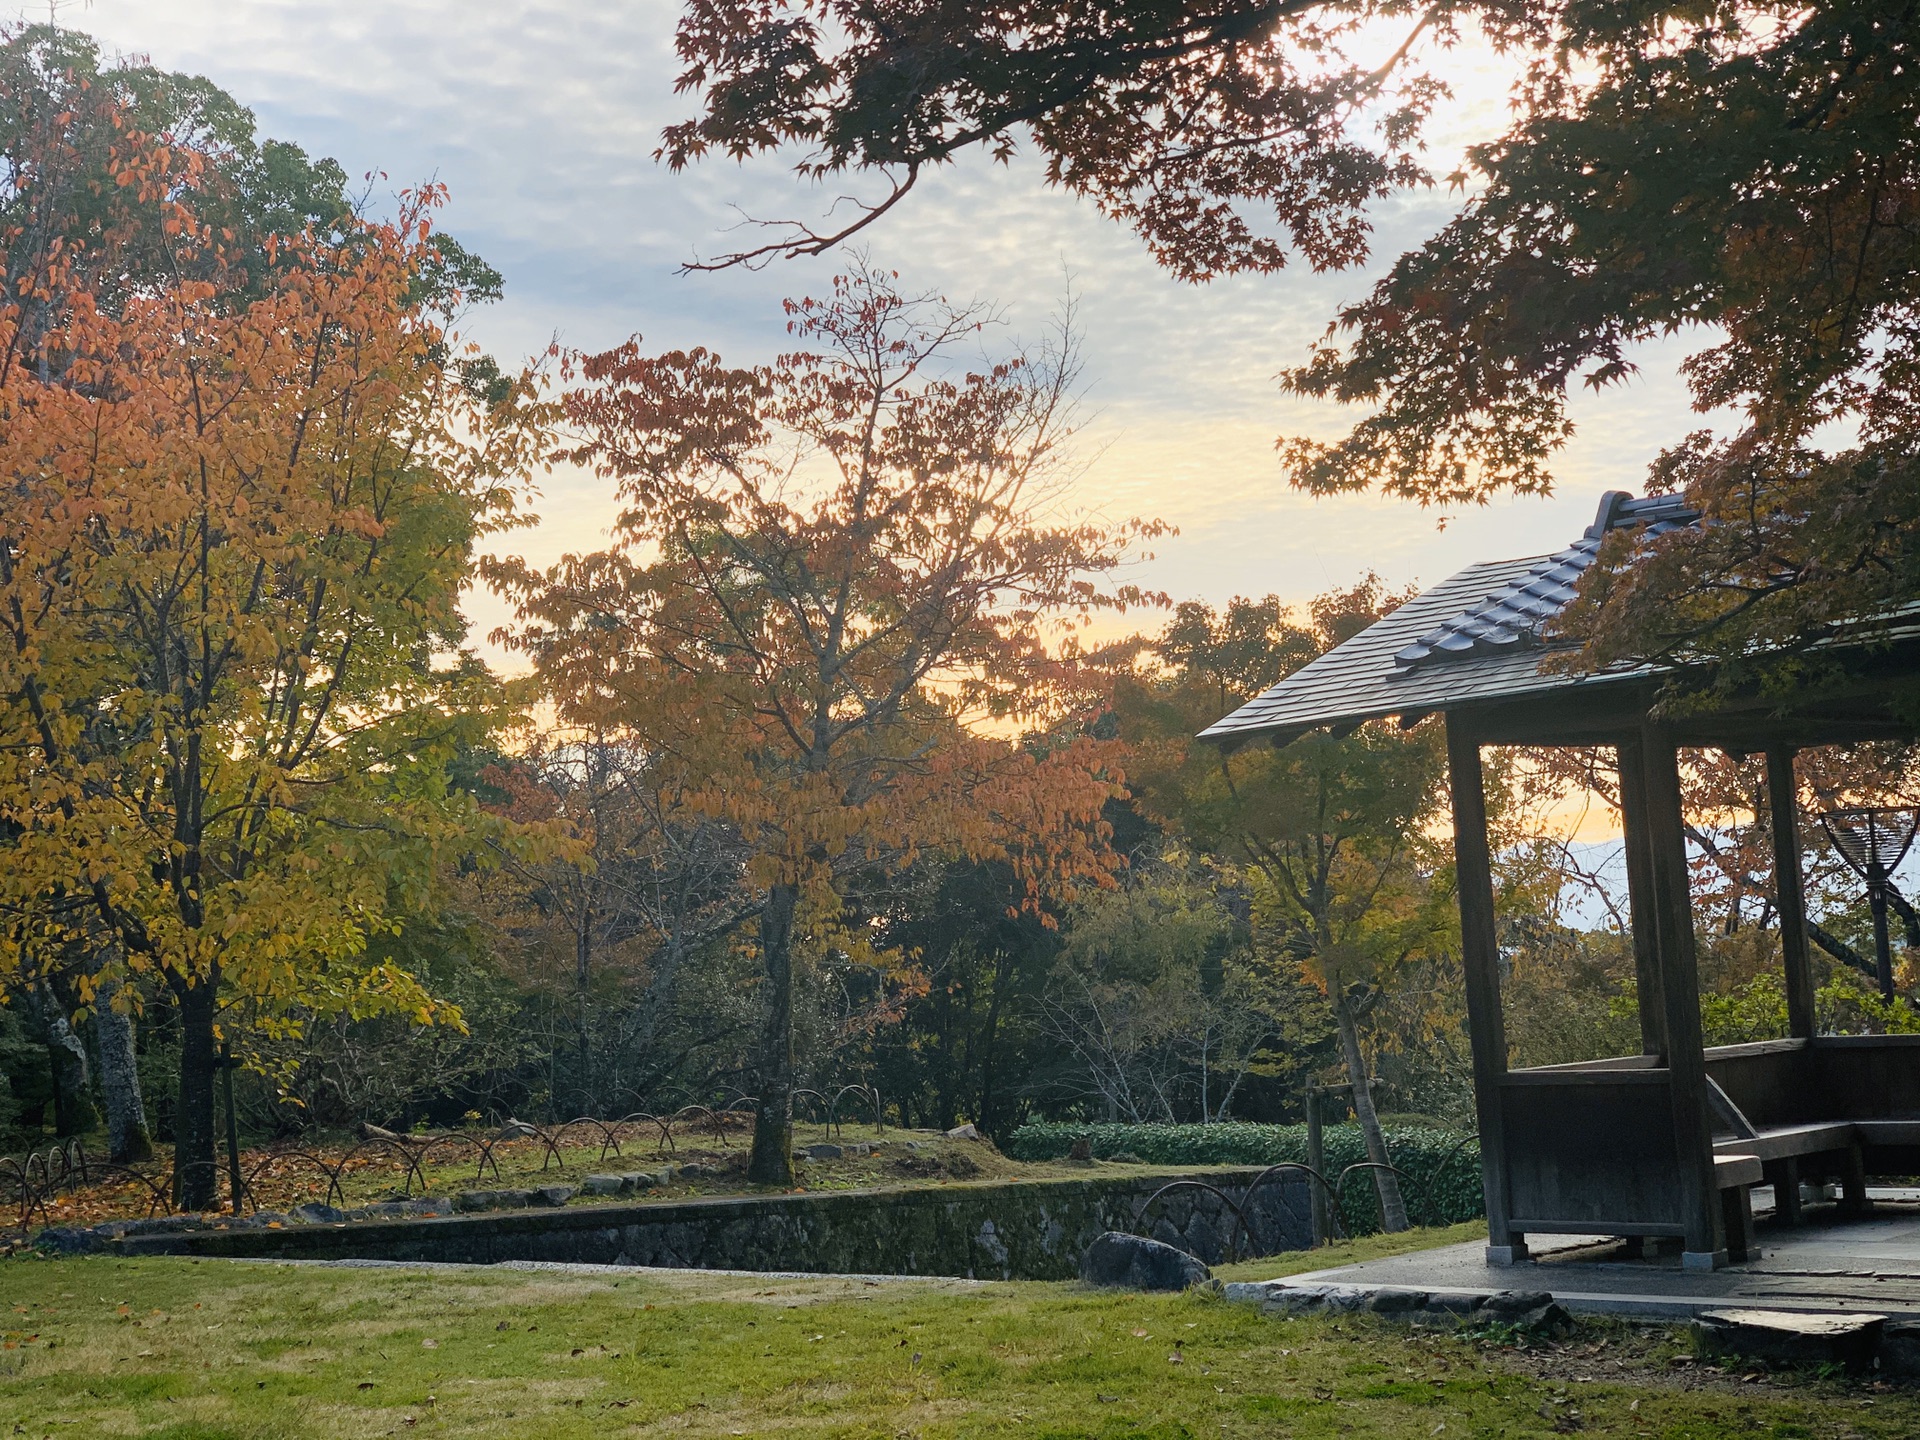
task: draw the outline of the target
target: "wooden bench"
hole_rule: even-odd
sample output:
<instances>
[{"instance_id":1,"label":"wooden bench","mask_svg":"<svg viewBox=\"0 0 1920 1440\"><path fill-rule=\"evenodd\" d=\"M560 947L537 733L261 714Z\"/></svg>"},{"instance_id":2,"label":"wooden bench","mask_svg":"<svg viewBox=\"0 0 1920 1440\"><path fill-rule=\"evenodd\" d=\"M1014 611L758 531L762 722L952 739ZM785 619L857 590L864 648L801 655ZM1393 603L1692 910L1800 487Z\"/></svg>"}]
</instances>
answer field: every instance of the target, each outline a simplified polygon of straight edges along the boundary
<instances>
[{"instance_id":1,"label":"wooden bench","mask_svg":"<svg viewBox=\"0 0 1920 1440\"><path fill-rule=\"evenodd\" d=\"M1722 1154L1716 1152L1714 1159L1714 1182L1721 1199L1727 1247L1731 1260L1743 1261L1756 1255L1755 1236L1751 1200L1751 1187L1763 1181L1763 1166L1759 1157L1751 1154Z\"/></svg>"}]
</instances>

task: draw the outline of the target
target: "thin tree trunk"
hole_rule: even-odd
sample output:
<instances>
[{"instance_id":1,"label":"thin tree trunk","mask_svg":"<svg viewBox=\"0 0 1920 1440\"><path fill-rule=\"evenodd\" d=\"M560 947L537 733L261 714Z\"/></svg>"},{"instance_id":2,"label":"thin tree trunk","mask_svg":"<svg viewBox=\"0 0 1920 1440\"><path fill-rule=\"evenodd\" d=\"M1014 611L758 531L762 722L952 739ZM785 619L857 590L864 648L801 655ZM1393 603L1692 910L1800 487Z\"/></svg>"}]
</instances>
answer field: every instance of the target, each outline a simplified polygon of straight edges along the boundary
<instances>
[{"instance_id":1,"label":"thin tree trunk","mask_svg":"<svg viewBox=\"0 0 1920 1440\"><path fill-rule=\"evenodd\" d=\"M792 1121L793 1064L792 1009L792 956L793 926L798 900L798 889L789 883L772 886L760 922L760 943L768 984L767 1012L757 1065L758 1107L747 1178L754 1183L789 1187L794 1183Z\"/></svg>"},{"instance_id":2,"label":"thin tree trunk","mask_svg":"<svg viewBox=\"0 0 1920 1440\"><path fill-rule=\"evenodd\" d=\"M122 986L120 981L110 980L99 989L94 1008L94 1029L108 1130L109 1161L126 1164L152 1159L154 1153L138 1077L134 1022L131 1015L118 1010L112 1002Z\"/></svg>"},{"instance_id":3,"label":"thin tree trunk","mask_svg":"<svg viewBox=\"0 0 1920 1440\"><path fill-rule=\"evenodd\" d=\"M175 1119L175 1164L174 1185L177 1208L183 1211L206 1211L218 1208L215 1090L217 1063L215 1033L216 977L210 975L194 985L175 985L182 1036L178 1097Z\"/></svg>"},{"instance_id":4,"label":"thin tree trunk","mask_svg":"<svg viewBox=\"0 0 1920 1440\"><path fill-rule=\"evenodd\" d=\"M1390 1162L1371 1097L1370 1083L1354 1017L1347 996L1336 986L1329 986L1338 1032L1352 1090L1353 1107L1364 1138L1369 1160L1378 1167ZM1390 1234L1408 1230L1409 1222L1397 1175L1386 1169L1373 1169L1372 1174L1381 1208L1383 1229Z\"/></svg>"},{"instance_id":5,"label":"thin tree trunk","mask_svg":"<svg viewBox=\"0 0 1920 1440\"><path fill-rule=\"evenodd\" d=\"M63 1006L50 985L42 990L38 1003L52 1075L55 1125L56 1135L62 1138L80 1134L91 1128L95 1116L89 1093L89 1070L84 1046L72 1029Z\"/></svg>"}]
</instances>

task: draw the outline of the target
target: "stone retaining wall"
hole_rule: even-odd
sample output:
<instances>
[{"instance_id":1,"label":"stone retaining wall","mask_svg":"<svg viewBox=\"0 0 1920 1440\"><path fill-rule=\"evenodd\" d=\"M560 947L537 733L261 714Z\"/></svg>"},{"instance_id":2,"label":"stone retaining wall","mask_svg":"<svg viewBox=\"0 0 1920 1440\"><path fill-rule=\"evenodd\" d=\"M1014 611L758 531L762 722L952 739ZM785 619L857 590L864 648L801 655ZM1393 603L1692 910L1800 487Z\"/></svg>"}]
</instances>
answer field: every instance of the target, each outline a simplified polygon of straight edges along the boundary
<instances>
[{"instance_id":1,"label":"stone retaining wall","mask_svg":"<svg viewBox=\"0 0 1920 1440\"><path fill-rule=\"evenodd\" d=\"M559 1209L419 1219L126 1235L101 1247L107 1253L318 1259L372 1259L492 1263L510 1260L836 1273L883 1273L1005 1279L1072 1278L1087 1244L1107 1229L1131 1230L1141 1204L1178 1174L947 1186L924 1189L718 1198L646 1204L572 1205ZM1229 1257L1236 1218L1214 1195L1192 1188L1174 1191L1155 1206L1150 1233L1213 1264ZM1258 1237L1256 1253L1303 1248L1309 1243L1308 1194L1296 1176L1262 1185L1249 1216ZM1237 1200L1256 1170L1193 1172Z\"/></svg>"}]
</instances>

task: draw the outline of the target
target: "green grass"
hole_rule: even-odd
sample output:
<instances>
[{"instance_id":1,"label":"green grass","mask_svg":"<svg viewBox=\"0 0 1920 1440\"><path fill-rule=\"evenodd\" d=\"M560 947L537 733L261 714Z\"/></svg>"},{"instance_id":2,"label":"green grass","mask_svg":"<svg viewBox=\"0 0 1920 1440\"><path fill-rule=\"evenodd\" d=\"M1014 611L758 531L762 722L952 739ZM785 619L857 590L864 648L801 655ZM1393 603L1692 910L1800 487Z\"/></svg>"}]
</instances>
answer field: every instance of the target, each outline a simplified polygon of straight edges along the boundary
<instances>
[{"instance_id":1,"label":"green grass","mask_svg":"<svg viewBox=\"0 0 1920 1440\"><path fill-rule=\"evenodd\" d=\"M1670 1340L1597 1328L1543 1354L1517 1356L1468 1337L1415 1336L1362 1318L1275 1320L1207 1294L1147 1297L1054 1284L887 1283L696 1276L611 1277L457 1269L423 1271L98 1258L0 1263L7 1349L0 1351L0 1435L218 1440L333 1440L360 1436L576 1437L619 1435L857 1437L1012 1435L1059 1440L1154 1440L1535 1437L1566 1433L1643 1440L1749 1436L1887 1440L1920 1433L1920 1406L1910 1394L1851 1392L1829 1382L1743 1384L1668 1366Z\"/></svg>"}]
</instances>

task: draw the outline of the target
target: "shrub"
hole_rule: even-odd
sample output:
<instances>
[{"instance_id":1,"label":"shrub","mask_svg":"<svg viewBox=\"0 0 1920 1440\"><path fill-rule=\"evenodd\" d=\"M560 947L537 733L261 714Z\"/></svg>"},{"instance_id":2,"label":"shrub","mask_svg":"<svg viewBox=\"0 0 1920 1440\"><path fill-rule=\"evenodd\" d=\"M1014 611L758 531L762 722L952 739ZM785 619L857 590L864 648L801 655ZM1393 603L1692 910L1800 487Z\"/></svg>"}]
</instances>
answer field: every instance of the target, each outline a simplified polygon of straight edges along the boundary
<instances>
[{"instance_id":1,"label":"shrub","mask_svg":"<svg viewBox=\"0 0 1920 1440\"><path fill-rule=\"evenodd\" d=\"M1003 1148L1016 1160L1041 1161L1065 1157L1076 1140L1087 1139L1096 1158L1107 1159L1126 1152L1148 1163L1181 1166L1221 1165L1264 1166L1286 1162L1306 1163L1306 1126L1235 1123L1206 1125L1032 1122L1015 1131ZM1407 1177L1402 1186L1410 1219L1417 1224L1450 1224L1484 1215L1478 1143L1457 1132L1426 1127L1388 1126L1383 1131L1390 1159ZM1345 1228L1352 1235L1379 1230L1379 1209L1369 1171L1356 1171L1344 1182L1341 1212ZM1323 1133L1327 1181L1338 1184L1342 1171L1367 1159L1363 1135L1356 1125L1327 1126Z\"/></svg>"}]
</instances>

